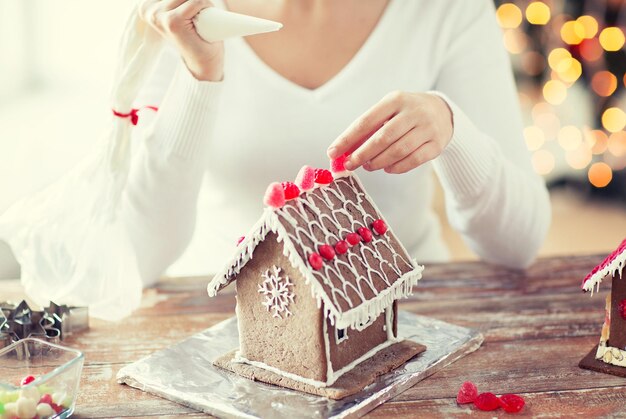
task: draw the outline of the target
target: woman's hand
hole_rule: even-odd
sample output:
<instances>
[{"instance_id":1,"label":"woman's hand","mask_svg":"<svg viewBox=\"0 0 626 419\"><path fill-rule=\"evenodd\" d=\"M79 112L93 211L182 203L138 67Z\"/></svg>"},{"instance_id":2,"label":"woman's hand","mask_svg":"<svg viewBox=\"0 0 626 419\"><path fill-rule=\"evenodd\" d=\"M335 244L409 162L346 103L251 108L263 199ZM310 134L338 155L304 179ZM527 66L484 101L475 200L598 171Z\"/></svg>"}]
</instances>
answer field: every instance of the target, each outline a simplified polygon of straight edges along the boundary
<instances>
[{"instance_id":1,"label":"woman's hand","mask_svg":"<svg viewBox=\"0 0 626 419\"><path fill-rule=\"evenodd\" d=\"M432 94L399 92L392 92L359 118L331 144L327 152L331 160L346 153L350 155L345 164L346 169L354 170L360 166L369 171L383 169L388 173L398 174L407 172L439 156L450 141L453 131L452 112L444 100Z\"/></svg>"},{"instance_id":2,"label":"woman's hand","mask_svg":"<svg viewBox=\"0 0 626 419\"><path fill-rule=\"evenodd\" d=\"M143 20L156 29L163 37L172 41L179 51L187 67L196 79L206 81L220 81L223 77L224 48L222 42L205 42L197 33L192 20L200 11L214 5L208 0L146 0L141 4L140 12Z\"/></svg>"}]
</instances>

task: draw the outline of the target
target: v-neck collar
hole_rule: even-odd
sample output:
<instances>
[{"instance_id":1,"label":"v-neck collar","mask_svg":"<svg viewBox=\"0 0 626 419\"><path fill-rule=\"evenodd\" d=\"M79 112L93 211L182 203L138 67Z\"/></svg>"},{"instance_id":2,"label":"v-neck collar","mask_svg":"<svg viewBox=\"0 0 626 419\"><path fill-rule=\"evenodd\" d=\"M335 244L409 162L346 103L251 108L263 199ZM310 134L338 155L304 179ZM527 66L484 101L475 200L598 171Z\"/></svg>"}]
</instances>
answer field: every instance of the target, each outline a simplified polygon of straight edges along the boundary
<instances>
[{"instance_id":1,"label":"v-neck collar","mask_svg":"<svg viewBox=\"0 0 626 419\"><path fill-rule=\"evenodd\" d=\"M241 50L252 66L261 73L286 89L291 90L298 94L319 98L322 97L336 86L358 68L368 55L369 50L373 49L377 43L381 42L382 33L388 24L393 14L392 8L401 2L394 0L389 0L384 10L377 23L365 41L348 62L336 73L329 79L321 85L312 89L303 86L290 80L280 73L268 65L265 61L261 59L246 40L242 37L237 37L232 40L232 45ZM225 1L221 1L222 8L227 9Z\"/></svg>"}]
</instances>

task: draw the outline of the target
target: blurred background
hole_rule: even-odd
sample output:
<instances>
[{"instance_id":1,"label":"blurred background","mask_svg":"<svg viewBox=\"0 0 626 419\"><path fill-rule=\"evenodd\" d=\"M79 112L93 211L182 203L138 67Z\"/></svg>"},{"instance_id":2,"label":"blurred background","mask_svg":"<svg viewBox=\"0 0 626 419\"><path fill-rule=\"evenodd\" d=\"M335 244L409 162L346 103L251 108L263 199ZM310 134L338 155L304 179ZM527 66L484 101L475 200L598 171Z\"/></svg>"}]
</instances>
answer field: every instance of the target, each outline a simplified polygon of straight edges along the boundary
<instances>
[{"instance_id":1,"label":"blurred background","mask_svg":"<svg viewBox=\"0 0 626 419\"><path fill-rule=\"evenodd\" d=\"M519 98L525 117L524 135L536 171L544 177L550 188L553 207L553 224L541 255L604 253L614 248L626 235L626 54L624 33L626 29L626 0L563 0L525 1L495 1L504 45L511 57L519 89ZM78 162L95 145L96 135L108 123L109 108L107 98L115 65L119 37L133 1L110 0L98 8L83 0L64 0L61 4L44 0L0 0L0 214L12 203L51 182ZM0 242L0 277L19 277L19 269L7 246ZM445 224L444 234L455 259L474 258L456 233ZM436 202L437 210L445 221L441 192Z\"/></svg>"}]
</instances>

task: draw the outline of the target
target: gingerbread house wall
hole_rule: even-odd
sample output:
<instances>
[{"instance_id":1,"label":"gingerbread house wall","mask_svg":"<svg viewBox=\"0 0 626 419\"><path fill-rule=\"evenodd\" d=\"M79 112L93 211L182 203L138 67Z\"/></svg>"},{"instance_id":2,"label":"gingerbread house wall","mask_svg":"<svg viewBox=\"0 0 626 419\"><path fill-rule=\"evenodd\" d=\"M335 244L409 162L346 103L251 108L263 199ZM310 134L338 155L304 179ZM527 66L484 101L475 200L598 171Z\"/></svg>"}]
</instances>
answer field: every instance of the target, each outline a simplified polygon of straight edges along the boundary
<instances>
[{"instance_id":1,"label":"gingerbread house wall","mask_svg":"<svg viewBox=\"0 0 626 419\"><path fill-rule=\"evenodd\" d=\"M269 233L263 242L256 247L253 257L238 274L236 282L237 294L237 312L240 340L240 356L250 361L259 362L282 371L313 380L325 382L327 377L327 368L322 313L312 295L311 290L299 273L282 254L282 243L278 243L274 233ZM293 301L287 307L291 314L282 313L280 318L276 317L262 304L267 297L258 291L264 280L263 273L275 266L281 268L281 278L288 277L293 284L289 287L295 296Z\"/></svg>"},{"instance_id":2,"label":"gingerbread house wall","mask_svg":"<svg viewBox=\"0 0 626 419\"><path fill-rule=\"evenodd\" d=\"M386 312L383 312L373 321L371 325L361 331L354 329L345 329L344 333L347 334L347 338L337 341L337 328L327 320L326 328L328 335L330 360L332 370L336 372L340 370L364 355L376 347L384 343L389 339L390 335L387 330L386 321ZM392 323L393 337L395 337L397 332L397 302L387 309L392 311Z\"/></svg>"},{"instance_id":3,"label":"gingerbread house wall","mask_svg":"<svg viewBox=\"0 0 626 419\"><path fill-rule=\"evenodd\" d=\"M622 316L620 312L620 302L626 298L626 278L622 278L618 272L613 277L612 282L611 297L610 320L608 346L618 348L622 350L626 349L626 321Z\"/></svg>"}]
</instances>

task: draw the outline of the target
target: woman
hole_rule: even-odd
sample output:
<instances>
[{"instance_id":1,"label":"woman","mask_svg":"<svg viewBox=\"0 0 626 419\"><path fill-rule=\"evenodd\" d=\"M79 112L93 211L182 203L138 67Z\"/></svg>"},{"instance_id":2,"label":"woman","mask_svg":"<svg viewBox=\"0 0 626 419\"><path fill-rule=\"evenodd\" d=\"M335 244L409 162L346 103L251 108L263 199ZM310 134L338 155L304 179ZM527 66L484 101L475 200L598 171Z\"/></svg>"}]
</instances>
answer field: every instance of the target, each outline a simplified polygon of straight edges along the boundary
<instances>
[{"instance_id":1,"label":"woman","mask_svg":"<svg viewBox=\"0 0 626 419\"><path fill-rule=\"evenodd\" d=\"M143 281L150 284L172 264L169 274L205 274L217 270L234 251L235 241L260 217L264 188L272 181L292 180L303 164L327 168L328 159L350 151L349 168L359 169L359 176L399 237L419 262L442 261L449 257L432 204L433 170L445 190L446 208L451 224L482 259L512 267L526 267L534 258L548 228L550 216L549 198L542 180L533 173L522 136L522 125L514 83L490 0L298 0L232 0L214 5L207 0L149 0L142 9L142 16L173 45L165 54L137 105L159 105L154 121L145 111L140 124L144 129L130 178L124 217L135 245ZM276 33L211 43L199 39L191 19L202 9L215 6L284 23L284 28Z\"/></svg>"}]
</instances>

